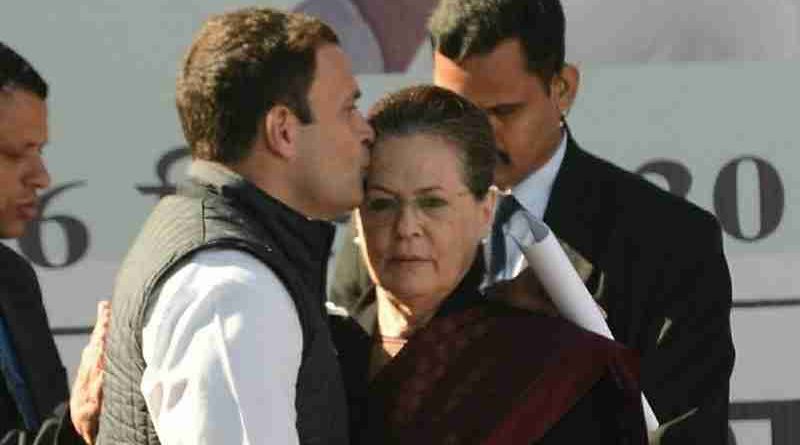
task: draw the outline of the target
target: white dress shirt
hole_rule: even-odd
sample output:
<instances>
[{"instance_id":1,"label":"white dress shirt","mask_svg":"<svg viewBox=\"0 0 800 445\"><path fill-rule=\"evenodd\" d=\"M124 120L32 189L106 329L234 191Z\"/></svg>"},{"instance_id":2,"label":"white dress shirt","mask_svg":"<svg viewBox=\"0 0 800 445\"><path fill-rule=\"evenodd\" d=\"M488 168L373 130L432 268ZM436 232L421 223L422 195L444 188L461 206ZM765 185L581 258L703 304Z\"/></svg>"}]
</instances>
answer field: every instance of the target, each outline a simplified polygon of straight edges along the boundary
<instances>
[{"instance_id":1,"label":"white dress shirt","mask_svg":"<svg viewBox=\"0 0 800 445\"><path fill-rule=\"evenodd\" d=\"M142 332L145 367L141 388L161 444L297 444L295 401L295 387L302 354L302 331L293 301L285 287L271 270L253 256L237 250L222 249L202 251L174 272L161 286L159 297Z\"/></svg>"},{"instance_id":2,"label":"white dress shirt","mask_svg":"<svg viewBox=\"0 0 800 445\"><path fill-rule=\"evenodd\" d=\"M538 218L543 219L556 177L559 171L565 155L567 140L567 136L564 131L558 148L551 158L540 168L527 176L524 180L511 189L511 193L517 200L521 206L532 215ZM522 253L513 241L507 235L505 239L506 251L506 267L493 280L502 280L514 278L524 266L525 262ZM515 212L504 226L504 233L508 233L509 226L515 228L519 225L527 225L525 218L520 212ZM487 242L485 252L487 260L491 258Z\"/></svg>"}]
</instances>

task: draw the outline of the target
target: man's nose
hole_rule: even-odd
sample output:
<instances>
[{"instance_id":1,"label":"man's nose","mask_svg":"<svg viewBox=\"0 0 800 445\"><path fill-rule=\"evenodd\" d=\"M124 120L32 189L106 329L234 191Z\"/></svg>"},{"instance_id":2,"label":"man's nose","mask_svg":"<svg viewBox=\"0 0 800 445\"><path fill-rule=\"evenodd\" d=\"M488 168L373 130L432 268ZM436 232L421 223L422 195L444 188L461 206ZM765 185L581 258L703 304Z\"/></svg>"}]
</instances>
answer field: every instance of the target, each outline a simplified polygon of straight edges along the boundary
<instances>
[{"instance_id":1,"label":"man's nose","mask_svg":"<svg viewBox=\"0 0 800 445\"><path fill-rule=\"evenodd\" d=\"M359 111L360 119L359 128L359 132L361 139L362 144L370 147L373 142L375 137L375 133L373 128L363 116Z\"/></svg>"},{"instance_id":2,"label":"man's nose","mask_svg":"<svg viewBox=\"0 0 800 445\"><path fill-rule=\"evenodd\" d=\"M492 127L493 132L496 144L499 146L502 146L502 124L499 118L493 114L489 113L489 120Z\"/></svg>"},{"instance_id":3,"label":"man's nose","mask_svg":"<svg viewBox=\"0 0 800 445\"><path fill-rule=\"evenodd\" d=\"M44 159L40 156L36 156L31 162L29 169L25 177L26 184L37 189L45 189L49 187L51 182L51 178L44 162Z\"/></svg>"}]
</instances>

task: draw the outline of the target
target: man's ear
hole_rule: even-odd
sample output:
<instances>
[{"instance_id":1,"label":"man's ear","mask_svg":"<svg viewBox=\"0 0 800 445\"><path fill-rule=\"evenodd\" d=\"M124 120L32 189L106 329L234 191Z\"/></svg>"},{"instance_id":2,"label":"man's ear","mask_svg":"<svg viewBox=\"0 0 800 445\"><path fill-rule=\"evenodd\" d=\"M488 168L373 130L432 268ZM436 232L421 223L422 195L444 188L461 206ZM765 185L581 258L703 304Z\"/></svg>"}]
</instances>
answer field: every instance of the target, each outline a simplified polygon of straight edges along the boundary
<instances>
[{"instance_id":1,"label":"man's ear","mask_svg":"<svg viewBox=\"0 0 800 445\"><path fill-rule=\"evenodd\" d=\"M580 82L580 74L578 68L574 65L570 64L566 64L559 73L553 76L551 83L551 98L557 106L562 115L566 116L574 103L578 90Z\"/></svg>"},{"instance_id":2,"label":"man's ear","mask_svg":"<svg viewBox=\"0 0 800 445\"><path fill-rule=\"evenodd\" d=\"M494 185L488 191L482 203L480 203L481 207L480 209L482 218L481 217L482 228L481 228L483 236L488 236L490 235L494 217L495 208L499 191Z\"/></svg>"},{"instance_id":3,"label":"man's ear","mask_svg":"<svg viewBox=\"0 0 800 445\"><path fill-rule=\"evenodd\" d=\"M263 121L263 134L266 144L266 149L270 151L277 156L285 158L291 158L295 156L296 152L296 144L299 131L300 123L296 116L288 107L279 104L272 107L265 115Z\"/></svg>"}]
</instances>

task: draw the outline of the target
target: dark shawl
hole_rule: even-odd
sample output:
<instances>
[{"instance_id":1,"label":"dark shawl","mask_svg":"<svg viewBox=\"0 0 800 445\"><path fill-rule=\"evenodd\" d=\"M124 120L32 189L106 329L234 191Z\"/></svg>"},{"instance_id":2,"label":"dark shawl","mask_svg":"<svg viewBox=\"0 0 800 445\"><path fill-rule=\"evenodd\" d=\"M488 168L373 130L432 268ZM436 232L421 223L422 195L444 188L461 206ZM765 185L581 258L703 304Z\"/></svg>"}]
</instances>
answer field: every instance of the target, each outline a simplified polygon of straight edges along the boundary
<instances>
[{"instance_id":1,"label":"dark shawl","mask_svg":"<svg viewBox=\"0 0 800 445\"><path fill-rule=\"evenodd\" d=\"M593 443L647 444L638 381L638 361L633 353L617 343L581 329L559 318L544 316L486 301L478 290L483 267L478 261L429 323L410 338L403 349L368 384L366 378L372 341L366 334L339 319L333 324L349 394L354 436L361 430L360 443L405 444L496 444L567 443L584 437Z\"/></svg>"}]
</instances>

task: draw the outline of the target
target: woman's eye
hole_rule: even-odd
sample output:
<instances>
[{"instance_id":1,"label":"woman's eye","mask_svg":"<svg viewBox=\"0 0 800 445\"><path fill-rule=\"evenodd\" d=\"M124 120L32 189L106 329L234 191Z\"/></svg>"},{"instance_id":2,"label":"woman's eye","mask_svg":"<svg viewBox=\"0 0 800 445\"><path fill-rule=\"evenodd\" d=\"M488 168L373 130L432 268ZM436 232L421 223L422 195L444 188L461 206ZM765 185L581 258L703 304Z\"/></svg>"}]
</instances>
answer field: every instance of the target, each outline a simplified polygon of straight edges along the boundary
<instances>
[{"instance_id":1,"label":"woman's eye","mask_svg":"<svg viewBox=\"0 0 800 445\"><path fill-rule=\"evenodd\" d=\"M389 210L395 207L395 200L388 198L375 198L371 199L368 199L366 203L366 207L368 211L375 212Z\"/></svg>"},{"instance_id":2,"label":"woman's eye","mask_svg":"<svg viewBox=\"0 0 800 445\"><path fill-rule=\"evenodd\" d=\"M445 199L438 197L431 196L429 197L421 197L417 199L417 204L420 208L425 209L431 209L444 207L448 205L448 203Z\"/></svg>"}]
</instances>

